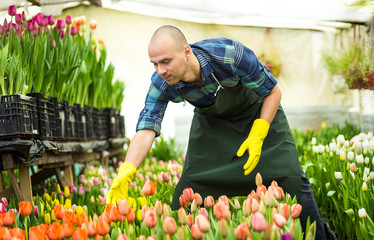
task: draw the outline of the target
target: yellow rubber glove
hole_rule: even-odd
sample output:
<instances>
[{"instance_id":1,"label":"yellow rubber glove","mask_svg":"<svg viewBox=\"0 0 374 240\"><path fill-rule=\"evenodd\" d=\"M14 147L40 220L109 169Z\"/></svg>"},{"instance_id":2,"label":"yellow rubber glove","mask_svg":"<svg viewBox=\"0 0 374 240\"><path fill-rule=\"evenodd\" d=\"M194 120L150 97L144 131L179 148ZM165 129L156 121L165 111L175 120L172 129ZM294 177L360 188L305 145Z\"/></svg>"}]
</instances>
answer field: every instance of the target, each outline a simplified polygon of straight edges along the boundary
<instances>
[{"instance_id":1,"label":"yellow rubber glove","mask_svg":"<svg viewBox=\"0 0 374 240\"><path fill-rule=\"evenodd\" d=\"M244 154L246 150L248 150L249 156L249 157L243 168L245 170L244 174L247 175L251 173L256 166L259 160L261 153L263 142L265 138L267 135L270 125L266 120L260 119L256 119L252 127L247 139L244 141L237 152L237 156L240 157Z\"/></svg>"},{"instance_id":2,"label":"yellow rubber glove","mask_svg":"<svg viewBox=\"0 0 374 240\"><path fill-rule=\"evenodd\" d=\"M117 177L113 179L110 189L106 197L106 204L112 204L116 206L118 202L118 200L122 199L127 198L128 194L128 190L129 184L132 180L135 175L137 170L135 166L132 164L128 162L124 162L124 163L120 165Z\"/></svg>"}]
</instances>

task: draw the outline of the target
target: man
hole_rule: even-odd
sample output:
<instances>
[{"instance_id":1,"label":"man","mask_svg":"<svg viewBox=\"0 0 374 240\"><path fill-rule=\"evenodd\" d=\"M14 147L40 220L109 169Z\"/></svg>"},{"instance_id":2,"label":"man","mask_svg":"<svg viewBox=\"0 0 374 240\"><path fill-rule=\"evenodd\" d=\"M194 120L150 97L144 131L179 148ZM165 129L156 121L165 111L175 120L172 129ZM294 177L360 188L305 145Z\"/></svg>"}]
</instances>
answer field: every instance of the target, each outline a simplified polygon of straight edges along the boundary
<instances>
[{"instance_id":1,"label":"man","mask_svg":"<svg viewBox=\"0 0 374 240\"><path fill-rule=\"evenodd\" d=\"M292 196L296 195L298 200L303 206L301 221L304 226L309 215L312 221L317 221L318 239L324 239L324 232L310 185L300 167L297 153L287 120L280 105L281 93L276 81L267 68L262 65L252 51L236 40L222 37L208 39L189 45L181 31L173 26L161 26L152 36L148 49L149 57L156 70L152 77L144 108L140 114L136 133L130 144L125 161L119 168L118 176L114 179L107 197L107 203L116 204L119 199L127 197L128 186L150 149L155 137L160 135L162 119L169 101L176 102L188 101L195 107L185 163L181 178L175 190L172 205L173 211L179 208L179 197L185 188L190 187L204 197L210 195L217 199L220 195L235 196L247 196L251 190L256 188L254 180L257 172L261 173L264 185L269 186L272 180L276 180L281 187Z\"/></svg>"}]
</instances>

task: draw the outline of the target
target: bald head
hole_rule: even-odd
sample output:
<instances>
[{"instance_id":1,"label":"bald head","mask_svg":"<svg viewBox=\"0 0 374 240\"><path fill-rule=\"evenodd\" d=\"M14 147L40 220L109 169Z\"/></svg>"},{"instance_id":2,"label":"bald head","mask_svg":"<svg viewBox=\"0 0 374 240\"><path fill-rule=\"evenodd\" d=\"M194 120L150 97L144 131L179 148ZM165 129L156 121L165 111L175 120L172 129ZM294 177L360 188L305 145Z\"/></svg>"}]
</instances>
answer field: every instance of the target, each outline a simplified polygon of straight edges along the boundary
<instances>
[{"instance_id":1,"label":"bald head","mask_svg":"<svg viewBox=\"0 0 374 240\"><path fill-rule=\"evenodd\" d=\"M187 46L187 41L183 33L177 28L173 26L169 25L164 25L156 30L151 39L149 46L162 42L166 44L166 43L170 44L171 43L175 46L177 50L183 50L185 46L186 44Z\"/></svg>"}]
</instances>

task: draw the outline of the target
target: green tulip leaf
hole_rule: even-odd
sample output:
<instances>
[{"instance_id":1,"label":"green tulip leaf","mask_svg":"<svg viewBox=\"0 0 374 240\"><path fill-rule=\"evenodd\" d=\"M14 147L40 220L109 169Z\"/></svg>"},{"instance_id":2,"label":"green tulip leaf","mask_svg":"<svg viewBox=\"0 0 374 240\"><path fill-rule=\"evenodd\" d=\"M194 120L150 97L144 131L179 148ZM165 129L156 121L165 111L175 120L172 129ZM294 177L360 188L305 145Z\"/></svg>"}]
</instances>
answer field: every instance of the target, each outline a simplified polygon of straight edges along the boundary
<instances>
[{"instance_id":1,"label":"green tulip leaf","mask_svg":"<svg viewBox=\"0 0 374 240\"><path fill-rule=\"evenodd\" d=\"M344 211L352 220L353 222L355 219L355 214L353 209L351 208L349 209L345 211Z\"/></svg>"},{"instance_id":2,"label":"green tulip leaf","mask_svg":"<svg viewBox=\"0 0 374 240\"><path fill-rule=\"evenodd\" d=\"M335 193L337 191L329 191L327 194L328 197L332 197Z\"/></svg>"}]
</instances>

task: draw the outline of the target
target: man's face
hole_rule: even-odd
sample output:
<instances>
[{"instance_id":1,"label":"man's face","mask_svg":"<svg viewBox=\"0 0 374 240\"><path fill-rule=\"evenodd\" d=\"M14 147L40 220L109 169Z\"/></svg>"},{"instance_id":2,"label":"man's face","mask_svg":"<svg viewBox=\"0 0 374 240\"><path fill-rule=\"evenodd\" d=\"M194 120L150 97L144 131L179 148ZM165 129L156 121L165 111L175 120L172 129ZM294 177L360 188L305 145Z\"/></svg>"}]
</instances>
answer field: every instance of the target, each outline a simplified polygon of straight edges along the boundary
<instances>
[{"instance_id":1,"label":"man's face","mask_svg":"<svg viewBox=\"0 0 374 240\"><path fill-rule=\"evenodd\" d=\"M150 60L153 64L157 73L170 85L174 85L184 78L187 68L187 58L185 54L185 50L177 47L175 43L170 39L164 36L163 39L159 39L151 42L148 49Z\"/></svg>"}]
</instances>

